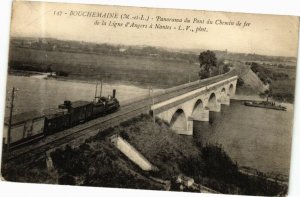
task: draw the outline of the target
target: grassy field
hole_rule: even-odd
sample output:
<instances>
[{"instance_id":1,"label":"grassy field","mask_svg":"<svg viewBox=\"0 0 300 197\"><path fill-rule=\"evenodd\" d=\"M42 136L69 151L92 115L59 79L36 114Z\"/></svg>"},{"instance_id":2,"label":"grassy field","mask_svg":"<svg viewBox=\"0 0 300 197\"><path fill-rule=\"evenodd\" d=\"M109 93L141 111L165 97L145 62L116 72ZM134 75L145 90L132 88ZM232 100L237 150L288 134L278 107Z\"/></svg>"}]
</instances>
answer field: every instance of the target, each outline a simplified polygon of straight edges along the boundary
<instances>
[{"instance_id":1,"label":"grassy field","mask_svg":"<svg viewBox=\"0 0 300 197\"><path fill-rule=\"evenodd\" d=\"M262 81L266 84L270 84L271 94L272 98L276 100L282 102L288 102L293 103L294 100L295 90L296 68L293 69L289 68L280 68L269 66L267 66L263 64L252 63L251 68L261 80Z\"/></svg>"},{"instance_id":2,"label":"grassy field","mask_svg":"<svg viewBox=\"0 0 300 197\"><path fill-rule=\"evenodd\" d=\"M285 100L291 103L294 101L295 92L296 74L296 66L294 69L280 68L274 68L268 67L268 69L270 69L275 72L280 73L284 73L288 75L288 78L283 80L280 80L272 81L272 89L273 93L272 93L274 98L280 101L284 101Z\"/></svg>"},{"instance_id":3,"label":"grassy field","mask_svg":"<svg viewBox=\"0 0 300 197\"><path fill-rule=\"evenodd\" d=\"M157 88L166 88L193 81L198 79L199 65L195 63L189 63L189 61L165 59L147 56L110 55L106 54L81 53L57 51L49 51L33 49L13 47L10 53L10 68L16 69L48 71L53 71L57 73L59 78L65 79L82 80L99 80L103 79L106 82L121 82L141 86L146 88L150 86ZM295 77L296 70L291 67L279 67L268 64L259 64L262 69L257 73L263 82L267 83L267 80L272 80L272 90L274 99L286 102L293 102L295 86ZM250 69L246 66L242 65L235 60L231 63L234 64L237 70ZM278 73L289 76L285 78L278 77ZM254 91L250 90L243 91L252 94ZM196 60L192 62L198 62Z\"/></svg>"},{"instance_id":4,"label":"grassy field","mask_svg":"<svg viewBox=\"0 0 300 197\"><path fill-rule=\"evenodd\" d=\"M41 68L45 70L50 69L56 72L62 72L67 73L68 78L73 79L80 79L84 80L95 79L103 79L106 81L123 81L145 86L153 86L161 88L174 86L179 84L186 83L190 80L194 80L198 79L199 65L177 60L164 60L156 58L147 57L125 56L113 56L102 54L89 54L65 52L49 51L19 48L12 48L10 55L10 67L14 68L16 66Z\"/></svg>"},{"instance_id":5,"label":"grassy field","mask_svg":"<svg viewBox=\"0 0 300 197\"><path fill-rule=\"evenodd\" d=\"M272 97L277 100L280 101L282 101L292 103L294 102L295 92L295 80L293 79L286 79L288 80L283 80L273 81L272 84Z\"/></svg>"}]
</instances>

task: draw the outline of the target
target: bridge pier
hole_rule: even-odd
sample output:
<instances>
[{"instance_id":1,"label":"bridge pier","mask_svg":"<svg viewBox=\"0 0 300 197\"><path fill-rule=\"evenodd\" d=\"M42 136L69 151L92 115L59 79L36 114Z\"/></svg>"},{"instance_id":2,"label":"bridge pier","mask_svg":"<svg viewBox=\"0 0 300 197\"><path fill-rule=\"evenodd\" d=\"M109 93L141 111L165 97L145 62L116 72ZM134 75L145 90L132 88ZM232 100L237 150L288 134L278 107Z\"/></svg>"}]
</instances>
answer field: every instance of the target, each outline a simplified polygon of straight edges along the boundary
<instances>
[{"instance_id":1,"label":"bridge pier","mask_svg":"<svg viewBox=\"0 0 300 197\"><path fill-rule=\"evenodd\" d=\"M175 128L177 127L173 127L173 131L174 130L176 134L185 135L193 135L193 118L189 117L187 119L186 125L187 123L186 128L179 127Z\"/></svg>"},{"instance_id":2,"label":"bridge pier","mask_svg":"<svg viewBox=\"0 0 300 197\"><path fill-rule=\"evenodd\" d=\"M216 104L208 106L207 109L208 107L209 111L216 112L221 112L221 103L216 103Z\"/></svg>"},{"instance_id":3,"label":"bridge pier","mask_svg":"<svg viewBox=\"0 0 300 197\"><path fill-rule=\"evenodd\" d=\"M230 105L230 96L224 96L220 98L218 102L219 102L224 105Z\"/></svg>"},{"instance_id":4,"label":"bridge pier","mask_svg":"<svg viewBox=\"0 0 300 197\"><path fill-rule=\"evenodd\" d=\"M209 110L207 109L203 109L201 110L195 111L192 116L191 118L196 121L201 121L208 122L209 120Z\"/></svg>"}]
</instances>

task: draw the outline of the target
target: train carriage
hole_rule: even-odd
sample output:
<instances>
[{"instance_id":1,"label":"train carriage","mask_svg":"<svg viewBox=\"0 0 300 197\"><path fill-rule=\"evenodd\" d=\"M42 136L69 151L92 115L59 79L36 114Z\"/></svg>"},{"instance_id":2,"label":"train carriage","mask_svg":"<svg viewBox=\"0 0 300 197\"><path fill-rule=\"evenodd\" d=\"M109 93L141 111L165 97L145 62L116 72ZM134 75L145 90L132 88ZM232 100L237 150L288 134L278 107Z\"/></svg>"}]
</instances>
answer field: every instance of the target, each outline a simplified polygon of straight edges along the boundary
<instances>
[{"instance_id":1,"label":"train carriage","mask_svg":"<svg viewBox=\"0 0 300 197\"><path fill-rule=\"evenodd\" d=\"M116 92L117 91L113 90L113 96L103 97L96 97L94 102L86 101L64 101L64 104L59 105L57 109L47 109L42 112L34 111L27 112L18 114L12 116L12 120L10 130L10 138L9 143L10 147L16 147L24 145L31 142L42 138L43 136L48 135L73 127L77 125L106 114L111 113L117 110L120 106L119 101L115 97ZM4 134L3 137L4 147L6 147L8 143L8 136L9 118L5 118Z\"/></svg>"},{"instance_id":2,"label":"train carriage","mask_svg":"<svg viewBox=\"0 0 300 197\"><path fill-rule=\"evenodd\" d=\"M10 133L10 146L13 147L18 146L24 143L24 142L33 141L42 137L43 136L44 126L45 116L41 113L37 111L28 111L30 112L26 112L18 114L12 116L12 119ZM8 142L9 118L5 118L4 130L4 134L3 135L4 139L3 141L6 146Z\"/></svg>"},{"instance_id":3,"label":"train carriage","mask_svg":"<svg viewBox=\"0 0 300 197\"><path fill-rule=\"evenodd\" d=\"M93 111L93 107L92 102L84 101L77 101L73 102L69 101L65 101L64 104L60 105L59 106L60 109L67 109L69 114L70 114L70 125L71 127L77 125L86 121L92 119L93 115L92 113Z\"/></svg>"},{"instance_id":4,"label":"train carriage","mask_svg":"<svg viewBox=\"0 0 300 197\"><path fill-rule=\"evenodd\" d=\"M61 131L70 127L70 115L66 109L46 109L45 111L44 109L45 119L45 127L44 131L46 135L51 135L49 134L55 133Z\"/></svg>"}]
</instances>

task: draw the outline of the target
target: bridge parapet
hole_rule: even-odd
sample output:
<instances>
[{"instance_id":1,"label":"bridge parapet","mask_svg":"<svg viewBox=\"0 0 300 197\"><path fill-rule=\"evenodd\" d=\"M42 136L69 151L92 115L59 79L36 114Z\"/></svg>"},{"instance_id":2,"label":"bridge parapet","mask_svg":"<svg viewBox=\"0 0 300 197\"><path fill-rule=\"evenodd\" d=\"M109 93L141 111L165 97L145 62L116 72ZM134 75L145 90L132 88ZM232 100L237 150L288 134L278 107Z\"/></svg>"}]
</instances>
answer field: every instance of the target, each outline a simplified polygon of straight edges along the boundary
<instances>
[{"instance_id":1,"label":"bridge parapet","mask_svg":"<svg viewBox=\"0 0 300 197\"><path fill-rule=\"evenodd\" d=\"M163 92L167 93L174 92L172 91L177 91L181 89L188 88L195 85L199 87L207 86L208 85L222 80L227 79L231 77L238 76L236 75L236 71L237 70L233 69L228 72L220 75L219 75L204 79L200 80L198 80L184 84L183 84L173 87L164 90L166 91Z\"/></svg>"}]
</instances>

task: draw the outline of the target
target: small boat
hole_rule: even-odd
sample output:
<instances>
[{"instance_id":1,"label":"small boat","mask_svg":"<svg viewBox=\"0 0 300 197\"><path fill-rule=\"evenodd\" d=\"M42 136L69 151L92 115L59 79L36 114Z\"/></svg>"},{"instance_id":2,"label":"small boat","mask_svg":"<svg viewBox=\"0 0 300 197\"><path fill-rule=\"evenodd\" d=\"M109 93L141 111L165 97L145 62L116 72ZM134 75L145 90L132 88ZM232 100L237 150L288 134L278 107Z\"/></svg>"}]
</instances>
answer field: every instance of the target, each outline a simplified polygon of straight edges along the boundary
<instances>
[{"instance_id":1,"label":"small boat","mask_svg":"<svg viewBox=\"0 0 300 197\"><path fill-rule=\"evenodd\" d=\"M271 109L277 110L281 110L286 111L286 107L280 105L276 105L275 102L263 101L260 102L256 101L245 101L244 104L246 106L257 107Z\"/></svg>"}]
</instances>

